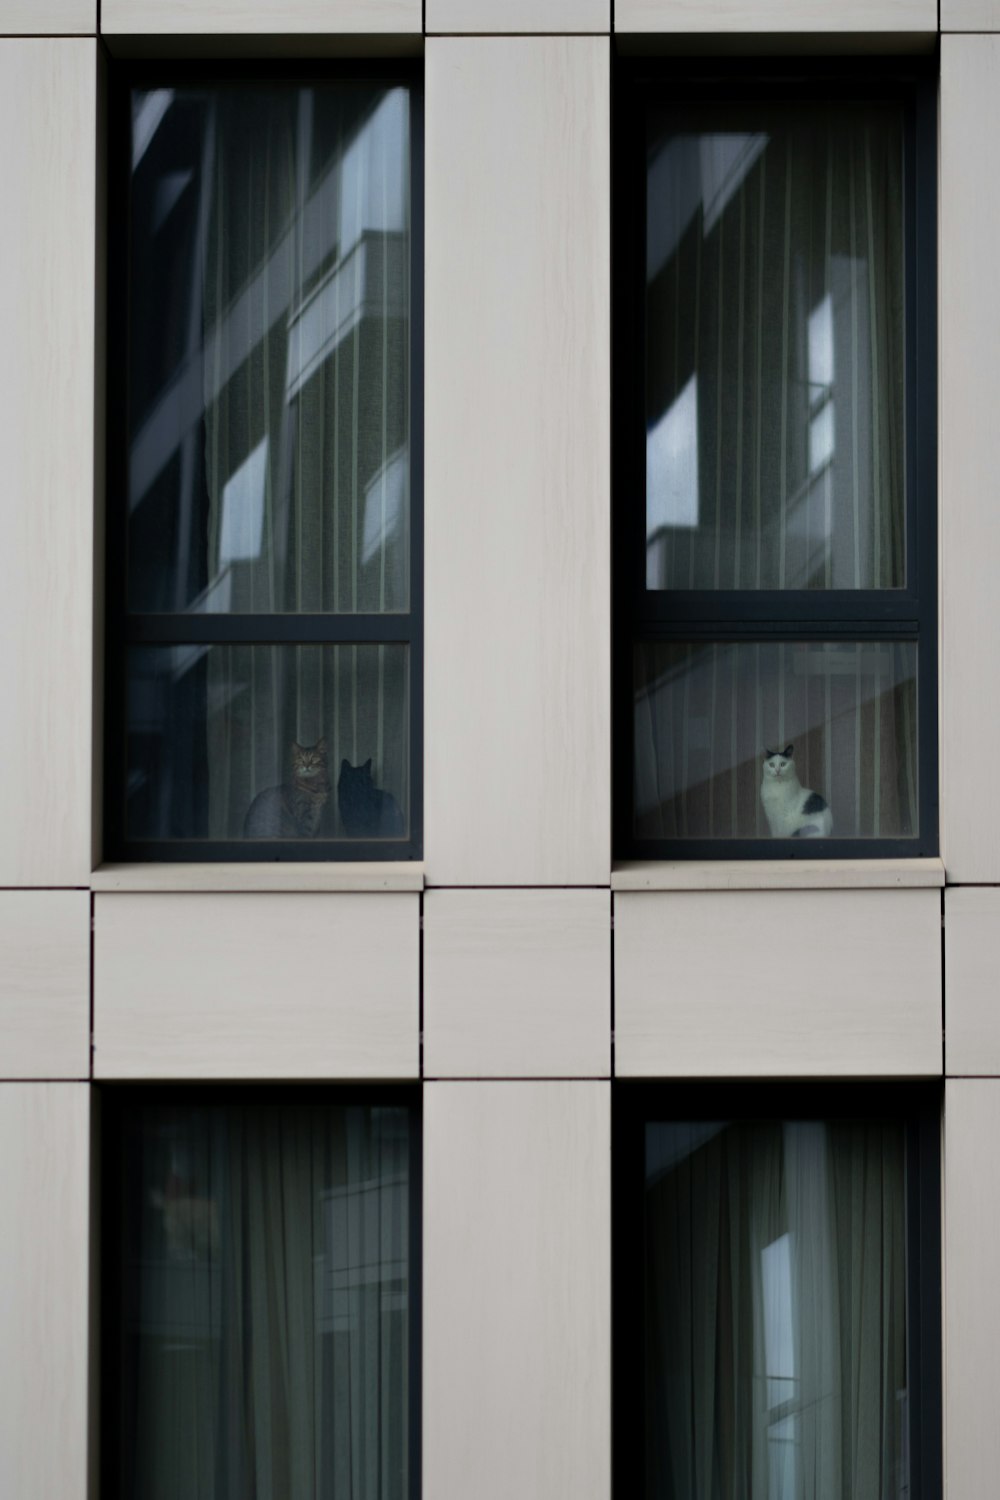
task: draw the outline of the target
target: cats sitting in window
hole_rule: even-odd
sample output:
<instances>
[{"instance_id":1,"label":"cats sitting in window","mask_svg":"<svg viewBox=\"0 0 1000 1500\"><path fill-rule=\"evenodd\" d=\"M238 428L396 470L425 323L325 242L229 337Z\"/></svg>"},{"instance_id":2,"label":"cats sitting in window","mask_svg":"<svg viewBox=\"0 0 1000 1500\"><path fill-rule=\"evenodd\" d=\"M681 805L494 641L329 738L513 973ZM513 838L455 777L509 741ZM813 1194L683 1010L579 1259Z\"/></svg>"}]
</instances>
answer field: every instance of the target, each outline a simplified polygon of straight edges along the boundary
<instances>
[{"instance_id":1,"label":"cats sitting in window","mask_svg":"<svg viewBox=\"0 0 1000 1500\"><path fill-rule=\"evenodd\" d=\"M328 771L326 739L322 737L314 746L303 746L294 741L291 747L289 780L261 791L253 800L244 819L243 836L249 839L304 839L318 836L331 789ZM349 838L384 839L405 837L406 827L404 815L394 795L375 785L370 757L364 764L356 767L343 759L337 785L338 807L344 831Z\"/></svg>"},{"instance_id":2,"label":"cats sitting in window","mask_svg":"<svg viewBox=\"0 0 1000 1500\"><path fill-rule=\"evenodd\" d=\"M832 830L832 812L826 800L818 793L800 784L793 757L793 744L780 751L766 749L761 786L761 802L772 837L828 837Z\"/></svg>"}]
</instances>

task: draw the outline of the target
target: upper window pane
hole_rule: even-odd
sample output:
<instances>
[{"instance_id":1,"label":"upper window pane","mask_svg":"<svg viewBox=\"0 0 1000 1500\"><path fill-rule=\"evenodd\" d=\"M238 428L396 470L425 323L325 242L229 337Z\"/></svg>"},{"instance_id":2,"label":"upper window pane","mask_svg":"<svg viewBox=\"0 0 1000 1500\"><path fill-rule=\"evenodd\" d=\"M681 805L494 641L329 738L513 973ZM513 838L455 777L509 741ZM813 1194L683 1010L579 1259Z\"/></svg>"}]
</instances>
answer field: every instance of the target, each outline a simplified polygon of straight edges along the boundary
<instances>
[{"instance_id":1,"label":"upper window pane","mask_svg":"<svg viewBox=\"0 0 1000 1500\"><path fill-rule=\"evenodd\" d=\"M409 98L407 89L341 82L335 89L288 85L162 88L132 92L130 369L128 427L128 608L134 612L387 613L409 609L410 483L410 301Z\"/></svg>"},{"instance_id":2,"label":"upper window pane","mask_svg":"<svg viewBox=\"0 0 1000 1500\"><path fill-rule=\"evenodd\" d=\"M903 109L897 104L822 102L803 104L738 103L651 110L646 123L646 585L649 590L895 589L905 587Z\"/></svg>"}]
</instances>

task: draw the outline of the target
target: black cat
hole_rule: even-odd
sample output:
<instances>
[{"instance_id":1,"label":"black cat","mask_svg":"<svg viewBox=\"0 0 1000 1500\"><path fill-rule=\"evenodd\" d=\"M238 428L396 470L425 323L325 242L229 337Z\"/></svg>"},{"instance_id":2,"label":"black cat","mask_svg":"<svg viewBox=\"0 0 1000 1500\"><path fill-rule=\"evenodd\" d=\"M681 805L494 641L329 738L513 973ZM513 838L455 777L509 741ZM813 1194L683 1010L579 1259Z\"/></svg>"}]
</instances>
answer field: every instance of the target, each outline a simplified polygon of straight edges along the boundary
<instances>
[{"instance_id":1,"label":"black cat","mask_svg":"<svg viewBox=\"0 0 1000 1500\"><path fill-rule=\"evenodd\" d=\"M392 794L375 786L372 775L372 758L355 768L346 759L342 760L338 784L338 806L345 831L351 838L402 838L405 834L405 821L401 808Z\"/></svg>"}]
</instances>

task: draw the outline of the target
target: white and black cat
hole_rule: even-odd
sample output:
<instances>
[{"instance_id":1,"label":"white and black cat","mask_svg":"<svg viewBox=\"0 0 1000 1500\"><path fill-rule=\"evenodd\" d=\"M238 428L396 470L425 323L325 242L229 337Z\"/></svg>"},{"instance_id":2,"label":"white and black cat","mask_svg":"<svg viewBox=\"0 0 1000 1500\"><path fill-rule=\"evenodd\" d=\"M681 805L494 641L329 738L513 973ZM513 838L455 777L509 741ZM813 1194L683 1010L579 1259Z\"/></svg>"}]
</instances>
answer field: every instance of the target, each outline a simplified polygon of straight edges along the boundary
<instances>
[{"instance_id":1,"label":"white and black cat","mask_svg":"<svg viewBox=\"0 0 1000 1500\"><path fill-rule=\"evenodd\" d=\"M283 839L312 838L318 833L323 810L329 796L330 788L327 766L327 748L325 739L321 738L314 746L302 746L295 742L291 745L291 779L281 785L267 788L258 794L249 807L244 823L243 836L249 839L279 838Z\"/></svg>"},{"instance_id":2,"label":"white and black cat","mask_svg":"<svg viewBox=\"0 0 1000 1500\"><path fill-rule=\"evenodd\" d=\"M831 809L825 799L815 791L801 786L793 758L793 745L787 745L782 752L766 749L761 786L761 801L772 837L828 837L833 825Z\"/></svg>"},{"instance_id":3,"label":"white and black cat","mask_svg":"<svg viewBox=\"0 0 1000 1500\"><path fill-rule=\"evenodd\" d=\"M405 820L398 802L392 794L375 786L372 771L372 761L370 757L363 765L355 767L343 758L338 781L338 806L345 831L351 838L402 838L405 834Z\"/></svg>"}]
</instances>

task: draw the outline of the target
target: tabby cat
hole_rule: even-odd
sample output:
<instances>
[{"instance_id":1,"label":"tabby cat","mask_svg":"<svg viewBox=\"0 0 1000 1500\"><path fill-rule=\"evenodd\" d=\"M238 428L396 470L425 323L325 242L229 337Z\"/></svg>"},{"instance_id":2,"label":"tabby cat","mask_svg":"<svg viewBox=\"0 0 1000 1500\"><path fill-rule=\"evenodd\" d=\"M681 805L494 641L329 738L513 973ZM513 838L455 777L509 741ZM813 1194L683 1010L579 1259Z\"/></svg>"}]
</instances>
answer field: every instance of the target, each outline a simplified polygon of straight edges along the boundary
<instances>
[{"instance_id":1,"label":"tabby cat","mask_svg":"<svg viewBox=\"0 0 1000 1500\"><path fill-rule=\"evenodd\" d=\"M324 808L329 797L330 787L327 765L327 747L325 738L321 738L314 746L303 746L294 741L291 747L291 779L279 785L267 788L255 797L246 814L243 831L244 837L250 839L287 839L312 838L317 834Z\"/></svg>"}]
</instances>

